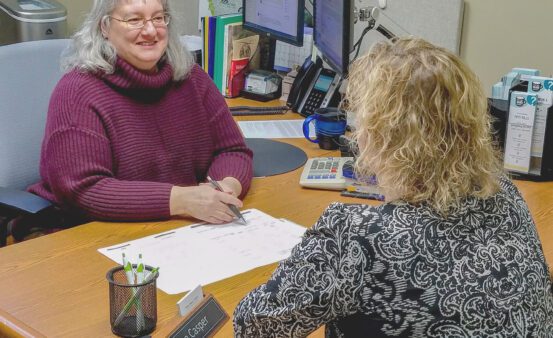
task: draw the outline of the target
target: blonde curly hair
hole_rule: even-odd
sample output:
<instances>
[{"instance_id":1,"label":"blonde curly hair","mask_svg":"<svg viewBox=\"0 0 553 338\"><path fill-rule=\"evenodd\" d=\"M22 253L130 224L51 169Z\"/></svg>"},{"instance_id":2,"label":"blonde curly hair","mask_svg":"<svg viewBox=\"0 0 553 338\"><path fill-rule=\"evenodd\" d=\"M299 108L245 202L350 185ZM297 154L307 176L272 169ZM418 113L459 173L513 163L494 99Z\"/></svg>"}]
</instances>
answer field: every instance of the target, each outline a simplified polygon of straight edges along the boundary
<instances>
[{"instance_id":1,"label":"blonde curly hair","mask_svg":"<svg viewBox=\"0 0 553 338\"><path fill-rule=\"evenodd\" d=\"M376 174L381 188L392 199L401 199L409 203L427 203L441 214L448 214L464 197L471 196L487 198L499 190L499 177L503 174L502 163L496 149L493 145L486 97L477 76L455 55L422 39L410 37L376 43L368 54L355 61L350 68L346 109L354 114L355 127L354 138L360 147L355 169L362 175Z\"/></svg>"}]
</instances>

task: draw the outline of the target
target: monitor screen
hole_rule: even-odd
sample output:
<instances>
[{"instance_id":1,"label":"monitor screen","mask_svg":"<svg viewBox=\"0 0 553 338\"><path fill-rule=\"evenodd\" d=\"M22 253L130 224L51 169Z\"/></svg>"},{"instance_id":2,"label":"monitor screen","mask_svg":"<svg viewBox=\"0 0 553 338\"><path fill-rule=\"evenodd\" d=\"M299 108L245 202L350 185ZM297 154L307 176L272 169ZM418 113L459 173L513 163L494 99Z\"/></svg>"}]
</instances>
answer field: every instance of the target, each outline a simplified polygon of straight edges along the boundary
<instances>
[{"instance_id":1,"label":"monitor screen","mask_svg":"<svg viewBox=\"0 0 553 338\"><path fill-rule=\"evenodd\" d=\"M349 55L353 32L353 22L352 18L353 12L353 0L317 0L314 4L314 43L323 58L333 70L344 76L346 75L349 63Z\"/></svg>"},{"instance_id":2,"label":"monitor screen","mask_svg":"<svg viewBox=\"0 0 553 338\"><path fill-rule=\"evenodd\" d=\"M245 28L269 37L298 46L302 46L303 42L304 10L304 0L243 0L243 11L244 15L243 24Z\"/></svg>"}]
</instances>

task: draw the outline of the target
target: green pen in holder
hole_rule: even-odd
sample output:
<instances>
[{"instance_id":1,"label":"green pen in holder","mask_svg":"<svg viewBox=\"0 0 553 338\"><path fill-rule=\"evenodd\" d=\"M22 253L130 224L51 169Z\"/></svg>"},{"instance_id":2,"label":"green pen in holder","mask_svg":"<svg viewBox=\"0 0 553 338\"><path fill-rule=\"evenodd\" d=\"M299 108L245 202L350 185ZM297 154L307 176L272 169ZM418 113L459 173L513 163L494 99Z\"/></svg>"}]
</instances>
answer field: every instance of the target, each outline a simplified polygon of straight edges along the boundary
<instances>
[{"instance_id":1,"label":"green pen in holder","mask_svg":"<svg viewBox=\"0 0 553 338\"><path fill-rule=\"evenodd\" d=\"M157 299L156 280L159 275L158 269L145 265L144 268L146 277L142 283L130 284L129 283L123 266L118 266L108 271L106 277L109 283L110 322L112 331L115 334L124 337L140 337L148 334L154 331L157 321Z\"/></svg>"}]
</instances>

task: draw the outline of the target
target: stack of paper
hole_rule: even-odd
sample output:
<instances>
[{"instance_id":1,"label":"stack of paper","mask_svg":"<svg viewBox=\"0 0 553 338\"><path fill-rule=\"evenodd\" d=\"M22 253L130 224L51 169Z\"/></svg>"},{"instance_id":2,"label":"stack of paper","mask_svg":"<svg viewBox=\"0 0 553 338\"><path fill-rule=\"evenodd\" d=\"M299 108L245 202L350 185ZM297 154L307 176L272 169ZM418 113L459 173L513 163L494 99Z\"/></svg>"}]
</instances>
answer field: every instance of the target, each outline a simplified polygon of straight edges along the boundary
<instances>
[{"instance_id":1,"label":"stack of paper","mask_svg":"<svg viewBox=\"0 0 553 338\"><path fill-rule=\"evenodd\" d=\"M303 127L304 120L269 120L267 121L239 121L238 124L245 138L304 138ZM314 128L309 128L309 137L314 139L315 135Z\"/></svg>"},{"instance_id":2,"label":"stack of paper","mask_svg":"<svg viewBox=\"0 0 553 338\"><path fill-rule=\"evenodd\" d=\"M176 294L190 290L199 284L204 285L248 271L254 268L282 260L288 257L292 249L300 240L306 228L286 220L275 218L255 209L250 209L242 212L247 222L247 226L238 221L233 223L214 225L201 223L189 226L100 249L98 251L121 265L123 251L131 262L141 253L145 264L160 268L157 286L167 294Z\"/></svg>"}]
</instances>

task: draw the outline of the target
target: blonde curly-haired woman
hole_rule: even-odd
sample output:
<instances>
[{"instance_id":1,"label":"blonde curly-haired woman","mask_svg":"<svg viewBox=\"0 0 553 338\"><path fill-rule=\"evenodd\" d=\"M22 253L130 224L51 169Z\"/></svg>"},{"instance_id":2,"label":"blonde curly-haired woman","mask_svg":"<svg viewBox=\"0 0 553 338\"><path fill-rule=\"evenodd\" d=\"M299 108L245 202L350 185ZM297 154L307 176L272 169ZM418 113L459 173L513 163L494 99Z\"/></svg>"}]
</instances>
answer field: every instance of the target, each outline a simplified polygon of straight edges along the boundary
<instances>
[{"instance_id":1,"label":"blonde curly-haired woman","mask_svg":"<svg viewBox=\"0 0 553 338\"><path fill-rule=\"evenodd\" d=\"M327 337L550 337L553 333L553 301L548 270L534 223L523 199L516 188L502 172L502 164L492 144L486 97L476 76L459 58L448 51L416 37L377 43L367 55L354 62L351 68L347 94L348 108L356 117L355 139L360 147L356 170L361 174L376 174L388 201L380 206L331 204L286 260L281 263L268 282L254 290L241 301L234 314L235 332L237 337L302 337L325 323Z\"/></svg>"}]
</instances>

